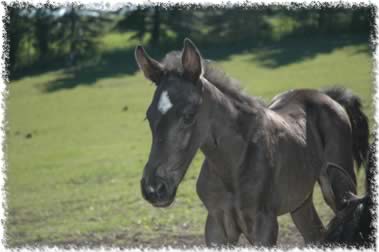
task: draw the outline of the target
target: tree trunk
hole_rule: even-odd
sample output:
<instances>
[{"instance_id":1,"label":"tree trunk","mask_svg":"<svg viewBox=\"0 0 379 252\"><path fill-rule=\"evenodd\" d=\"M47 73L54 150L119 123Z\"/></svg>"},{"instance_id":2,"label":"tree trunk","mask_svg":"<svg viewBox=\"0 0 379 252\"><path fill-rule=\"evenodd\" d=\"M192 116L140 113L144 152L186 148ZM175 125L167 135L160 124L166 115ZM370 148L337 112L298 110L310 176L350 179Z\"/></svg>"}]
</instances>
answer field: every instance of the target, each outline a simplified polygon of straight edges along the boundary
<instances>
[{"instance_id":1,"label":"tree trunk","mask_svg":"<svg viewBox=\"0 0 379 252\"><path fill-rule=\"evenodd\" d=\"M77 51L76 42L77 44L76 24L77 20L76 13L74 7L71 8L70 19L70 42L69 63L69 65L74 65L76 61Z\"/></svg>"},{"instance_id":2,"label":"tree trunk","mask_svg":"<svg viewBox=\"0 0 379 252\"><path fill-rule=\"evenodd\" d=\"M36 35L39 52L39 57L42 61L46 59L48 55L49 47L49 26L47 22L47 19L41 18L39 18L36 25L37 31L36 30L37 36Z\"/></svg>"},{"instance_id":3,"label":"tree trunk","mask_svg":"<svg viewBox=\"0 0 379 252\"><path fill-rule=\"evenodd\" d=\"M19 11L20 10L14 7L10 7L9 14L9 22L7 25L7 31L9 46L9 54L8 69L9 73L13 73L15 69L16 59L21 39L21 32L18 26Z\"/></svg>"},{"instance_id":4,"label":"tree trunk","mask_svg":"<svg viewBox=\"0 0 379 252\"><path fill-rule=\"evenodd\" d=\"M153 25L151 35L151 42L152 46L157 46L159 45L160 33L160 8L159 6L155 6L154 8L153 21Z\"/></svg>"}]
</instances>

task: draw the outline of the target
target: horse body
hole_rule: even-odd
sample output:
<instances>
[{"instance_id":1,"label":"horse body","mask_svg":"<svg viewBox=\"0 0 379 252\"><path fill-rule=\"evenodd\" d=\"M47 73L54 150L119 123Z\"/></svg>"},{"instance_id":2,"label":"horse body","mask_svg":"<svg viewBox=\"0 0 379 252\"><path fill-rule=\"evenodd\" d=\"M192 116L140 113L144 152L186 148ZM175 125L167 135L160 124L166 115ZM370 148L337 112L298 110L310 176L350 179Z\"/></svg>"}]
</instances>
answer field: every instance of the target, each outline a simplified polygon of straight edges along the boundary
<instances>
[{"instance_id":1,"label":"horse body","mask_svg":"<svg viewBox=\"0 0 379 252\"><path fill-rule=\"evenodd\" d=\"M324 229L313 204L312 195L315 183L319 182L326 202L335 211L343 207L345 194L356 192L353 156L358 163L366 155L368 130L367 119L360 110L360 101L348 91L341 89L335 89L323 92L315 90L296 90L287 92L275 97L269 107L255 98L243 94L234 83L220 72L212 68L208 61L203 60L199 52L192 42L186 40L182 53L168 53L162 63L150 58L140 46L136 50L136 59L145 76L157 85L153 100L147 112L147 116L153 136L153 140L149 159L145 167L141 185L143 197L157 207L169 206L176 196L176 190L197 150L201 149L205 156L197 184L197 192L208 211L208 215L205 227L205 239L208 246L235 244L243 233L252 244L269 246L276 245L278 230L277 216L286 213L290 213L295 224L304 238L305 242L316 242L321 239ZM329 167L341 167L340 171L335 169Z\"/></svg>"},{"instance_id":2,"label":"horse body","mask_svg":"<svg viewBox=\"0 0 379 252\"><path fill-rule=\"evenodd\" d=\"M320 179L322 169L327 167L327 162L335 162L351 169L353 164L351 148L342 148L344 152L341 161L325 152L325 147L329 143L324 143L320 136L327 134L320 131L318 119L324 117L328 113L328 122L335 120L336 126L340 126L333 138L328 138L332 145L337 144L342 147L343 143L335 143L337 139L344 139L345 143L351 139L351 129L348 116L342 107L326 95L316 90L297 90L283 94L273 101L268 108L256 108L258 114L250 115L249 124L253 130L246 132L229 133L239 128L230 123L229 128L224 123L217 121L209 134L209 138L201 148L206 157L197 185L197 191L209 212L208 219L214 219L215 224L208 224L207 244L233 243L238 240L239 233L244 233L251 242L266 245L276 240L277 227L276 216L290 212L300 228L304 229L305 223L313 219L313 227L303 231L306 241L313 241L321 239L323 228L311 202L312 193L316 181ZM267 233L258 228L260 235L252 229L253 223L263 222L269 223ZM332 105L336 107L326 112L322 107ZM355 191L355 187L344 188L344 192ZM233 121L233 117L225 119L225 112L222 121ZM224 235L214 235L219 231L224 229ZM298 213L302 207L311 210ZM229 134L219 133L223 131Z\"/></svg>"}]
</instances>

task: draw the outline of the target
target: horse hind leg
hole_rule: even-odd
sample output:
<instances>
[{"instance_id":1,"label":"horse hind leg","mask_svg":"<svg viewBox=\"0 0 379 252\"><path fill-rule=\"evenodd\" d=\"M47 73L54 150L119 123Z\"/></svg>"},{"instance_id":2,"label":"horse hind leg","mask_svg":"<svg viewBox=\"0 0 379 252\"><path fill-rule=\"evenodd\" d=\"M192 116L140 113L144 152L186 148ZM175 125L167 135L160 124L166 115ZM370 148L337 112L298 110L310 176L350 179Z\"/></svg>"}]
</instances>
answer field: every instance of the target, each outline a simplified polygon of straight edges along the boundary
<instances>
[{"instance_id":1,"label":"horse hind leg","mask_svg":"<svg viewBox=\"0 0 379 252\"><path fill-rule=\"evenodd\" d=\"M324 166L322 170L318 181L320 185L323 196L326 202L331 208L335 213L340 210L344 208L345 204L346 197L349 196L349 193L356 193L356 184L354 180L346 170L339 165L335 163L328 162Z\"/></svg>"},{"instance_id":2,"label":"horse hind leg","mask_svg":"<svg viewBox=\"0 0 379 252\"><path fill-rule=\"evenodd\" d=\"M325 230L323 225L317 213L313 203L313 195L311 194L302 205L295 210L290 213L295 225L301 234L304 240L305 244L314 244L320 241L323 237Z\"/></svg>"},{"instance_id":3,"label":"horse hind leg","mask_svg":"<svg viewBox=\"0 0 379 252\"><path fill-rule=\"evenodd\" d=\"M327 175L326 174L322 174L318 180L318 182L320 186L323 197L328 206L332 209L335 214L337 210L336 208L336 204L335 195L332 188L330 181Z\"/></svg>"},{"instance_id":4,"label":"horse hind leg","mask_svg":"<svg viewBox=\"0 0 379 252\"><path fill-rule=\"evenodd\" d=\"M320 113L320 117L318 121L318 127L323 144L322 148L323 156L323 162L318 181L320 185L323 196L327 204L331 207L335 213L345 207L345 197L350 193L356 193L356 177L354 169L353 156L353 142L351 124L348 116L340 106L329 104L328 108L324 106Z\"/></svg>"}]
</instances>

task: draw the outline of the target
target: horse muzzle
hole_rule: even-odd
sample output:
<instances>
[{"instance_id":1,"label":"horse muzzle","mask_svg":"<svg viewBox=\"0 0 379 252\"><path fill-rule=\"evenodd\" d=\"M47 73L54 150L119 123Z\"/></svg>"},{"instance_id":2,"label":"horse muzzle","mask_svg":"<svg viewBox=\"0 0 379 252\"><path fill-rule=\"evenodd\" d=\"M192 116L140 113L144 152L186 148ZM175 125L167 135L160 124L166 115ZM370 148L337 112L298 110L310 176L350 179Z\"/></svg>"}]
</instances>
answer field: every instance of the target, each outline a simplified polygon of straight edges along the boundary
<instances>
[{"instance_id":1,"label":"horse muzzle","mask_svg":"<svg viewBox=\"0 0 379 252\"><path fill-rule=\"evenodd\" d=\"M144 199L150 203L155 207L168 207L174 201L175 195L175 191L177 190L171 190L169 184L163 179L159 177L155 177L152 179L148 180L144 178L142 178L141 183L141 191Z\"/></svg>"}]
</instances>

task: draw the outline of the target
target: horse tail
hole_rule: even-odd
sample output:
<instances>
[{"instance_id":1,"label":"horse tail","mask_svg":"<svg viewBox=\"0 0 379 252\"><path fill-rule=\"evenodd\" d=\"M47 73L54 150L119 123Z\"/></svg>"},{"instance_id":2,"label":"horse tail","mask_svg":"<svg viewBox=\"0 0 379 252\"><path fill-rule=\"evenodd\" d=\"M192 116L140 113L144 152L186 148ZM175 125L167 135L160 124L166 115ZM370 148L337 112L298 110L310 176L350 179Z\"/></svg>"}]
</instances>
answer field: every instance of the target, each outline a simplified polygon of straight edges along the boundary
<instances>
[{"instance_id":1,"label":"horse tail","mask_svg":"<svg viewBox=\"0 0 379 252\"><path fill-rule=\"evenodd\" d=\"M323 91L324 93L344 107L349 117L350 122L352 127L353 155L354 159L357 164L359 170L363 162L366 162L368 153L369 145L368 141L369 137L369 133L368 120L366 115L362 111L362 106L360 98L352 93L351 91L341 87L334 87Z\"/></svg>"}]
</instances>

